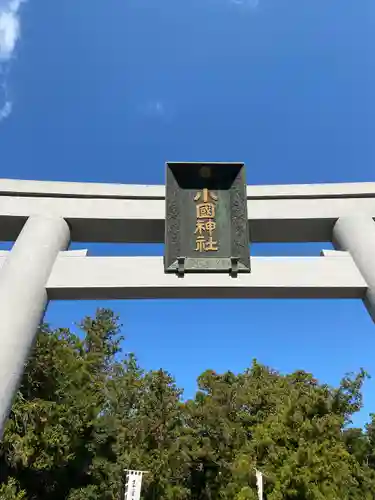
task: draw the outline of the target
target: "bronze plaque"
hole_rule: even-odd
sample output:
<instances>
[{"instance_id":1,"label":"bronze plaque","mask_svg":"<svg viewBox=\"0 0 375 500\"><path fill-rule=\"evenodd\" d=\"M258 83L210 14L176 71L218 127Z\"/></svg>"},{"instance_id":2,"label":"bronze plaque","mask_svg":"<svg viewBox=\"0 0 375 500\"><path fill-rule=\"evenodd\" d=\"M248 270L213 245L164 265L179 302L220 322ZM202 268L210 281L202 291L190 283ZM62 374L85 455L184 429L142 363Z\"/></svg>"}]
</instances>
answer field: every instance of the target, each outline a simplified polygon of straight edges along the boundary
<instances>
[{"instance_id":1,"label":"bronze plaque","mask_svg":"<svg viewBox=\"0 0 375 500\"><path fill-rule=\"evenodd\" d=\"M186 272L227 272L233 275L242 272L250 272L250 247L247 208L247 199L245 169L244 163L183 163L167 162L166 167L166 200L165 249L164 262L165 272L173 272L182 275Z\"/></svg>"}]
</instances>

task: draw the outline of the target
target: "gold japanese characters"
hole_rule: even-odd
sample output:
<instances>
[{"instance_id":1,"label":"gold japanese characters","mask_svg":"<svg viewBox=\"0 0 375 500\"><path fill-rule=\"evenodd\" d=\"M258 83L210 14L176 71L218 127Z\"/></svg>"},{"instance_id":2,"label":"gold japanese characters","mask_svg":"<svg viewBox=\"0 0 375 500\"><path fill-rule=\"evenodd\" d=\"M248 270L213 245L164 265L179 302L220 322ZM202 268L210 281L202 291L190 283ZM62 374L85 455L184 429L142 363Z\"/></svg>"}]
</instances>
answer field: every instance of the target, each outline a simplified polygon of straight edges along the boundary
<instances>
[{"instance_id":1,"label":"gold japanese characters","mask_svg":"<svg viewBox=\"0 0 375 500\"><path fill-rule=\"evenodd\" d=\"M195 230L196 242L195 252L215 252L219 250L218 243L215 239L216 227L216 203L218 200L218 196L206 188L199 192L198 192L194 198L196 205L196 228Z\"/></svg>"}]
</instances>

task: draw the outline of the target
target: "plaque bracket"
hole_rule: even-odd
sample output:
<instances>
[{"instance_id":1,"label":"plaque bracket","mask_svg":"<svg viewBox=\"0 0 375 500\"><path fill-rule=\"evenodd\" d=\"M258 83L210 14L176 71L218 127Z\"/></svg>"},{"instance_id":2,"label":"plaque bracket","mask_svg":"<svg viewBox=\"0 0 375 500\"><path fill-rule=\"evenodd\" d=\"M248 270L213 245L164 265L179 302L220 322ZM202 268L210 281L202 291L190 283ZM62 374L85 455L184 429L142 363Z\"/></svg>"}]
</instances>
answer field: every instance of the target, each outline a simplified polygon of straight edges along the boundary
<instances>
[{"instance_id":1,"label":"plaque bracket","mask_svg":"<svg viewBox=\"0 0 375 500\"><path fill-rule=\"evenodd\" d=\"M233 256L230 258L231 264L230 274L232 278L236 278L238 277L239 267L239 258L237 257L233 257Z\"/></svg>"},{"instance_id":2,"label":"plaque bracket","mask_svg":"<svg viewBox=\"0 0 375 500\"><path fill-rule=\"evenodd\" d=\"M185 265L186 257L178 257L177 262L177 273L178 277L183 278L185 274Z\"/></svg>"}]
</instances>

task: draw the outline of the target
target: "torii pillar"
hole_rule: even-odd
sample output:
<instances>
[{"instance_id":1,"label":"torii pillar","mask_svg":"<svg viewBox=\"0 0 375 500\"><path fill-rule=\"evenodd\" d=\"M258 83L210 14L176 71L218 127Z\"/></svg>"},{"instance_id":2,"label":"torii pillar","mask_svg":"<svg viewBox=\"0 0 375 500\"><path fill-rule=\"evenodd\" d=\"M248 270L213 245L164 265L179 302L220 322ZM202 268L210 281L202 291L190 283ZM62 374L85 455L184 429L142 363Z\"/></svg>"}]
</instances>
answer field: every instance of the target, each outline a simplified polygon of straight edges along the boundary
<instances>
[{"instance_id":1,"label":"torii pillar","mask_svg":"<svg viewBox=\"0 0 375 500\"><path fill-rule=\"evenodd\" d=\"M365 216L346 217L340 218L336 223L333 230L333 244L339 250L348 251L351 255L360 272L367 283L368 287L364 301L370 315L375 323L375 223L371 216Z\"/></svg>"},{"instance_id":2,"label":"torii pillar","mask_svg":"<svg viewBox=\"0 0 375 500\"><path fill-rule=\"evenodd\" d=\"M10 253L0 271L0 413L0 440L2 437L5 423L21 378L39 325L43 318L48 301L47 291L45 286L59 251L67 249L70 241L70 233L69 226L63 218L43 216L31 216L26 222Z\"/></svg>"}]
</instances>

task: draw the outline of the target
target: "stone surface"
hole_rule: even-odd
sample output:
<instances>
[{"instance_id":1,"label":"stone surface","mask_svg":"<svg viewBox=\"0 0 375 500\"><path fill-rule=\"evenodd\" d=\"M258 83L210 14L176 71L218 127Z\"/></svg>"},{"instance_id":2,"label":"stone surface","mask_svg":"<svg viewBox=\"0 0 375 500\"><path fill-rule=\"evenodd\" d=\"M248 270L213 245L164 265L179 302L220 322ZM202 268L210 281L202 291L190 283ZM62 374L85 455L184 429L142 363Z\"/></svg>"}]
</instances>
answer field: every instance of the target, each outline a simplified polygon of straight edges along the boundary
<instances>
[{"instance_id":1,"label":"stone surface","mask_svg":"<svg viewBox=\"0 0 375 500\"><path fill-rule=\"evenodd\" d=\"M226 274L186 274L183 279L173 274L164 274L163 257L87 257L65 258L59 255L46 285L50 299L61 300L93 299L182 298L364 298L367 288L366 283L349 254L339 257L252 257L252 272L248 274L240 274L235 279Z\"/></svg>"},{"instance_id":2,"label":"stone surface","mask_svg":"<svg viewBox=\"0 0 375 500\"><path fill-rule=\"evenodd\" d=\"M333 242L336 248L350 252L351 255L359 270L362 274L368 286L367 292L364 298L364 302L373 320L375 321L375 223L371 217L361 216L339 219L334 228L333 233Z\"/></svg>"},{"instance_id":3,"label":"stone surface","mask_svg":"<svg viewBox=\"0 0 375 500\"><path fill-rule=\"evenodd\" d=\"M65 218L72 227L72 240L86 242L143 242L160 243L164 241L165 200L133 200L105 199L20 197L0 196L0 215L1 233L0 240L14 240L29 215L48 213L53 216ZM375 217L375 193L373 198L345 198L248 200L248 210L251 241L255 242L322 241L330 241L334 224L339 218L360 215Z\"/></svg>"},{"instance_id":4,"label":"stone surface","mask_svg":"<svg viewBox=\"0 0 375 500\"><path fill-rule=\"evenodd\" d=\"M43 316L48 300L46 284L59 251L67 248L69 244L69 227L63 219L34 216L28 220L0 270L0 315L1 319L0 342L0 440L3 430L3 426L6 419L29 353L35 337L36 330Z\"/></svg>"},{"instance_id":5,"label":"stone surface","mask_svg":"<svg viewBox=\"0 0 375 500\"><path fill-rule=\"evenodd\" d=\"M31 196L94 198L145 199L165 199L165 185L135 185L108 183L43 181L10 179L0 179L0 195ZM297 184L287 185L247 185L247 196L251 199L291 198L350 197L358 198L375 196L375 182L356 183Z\"/></svg>"}]
</instances>

